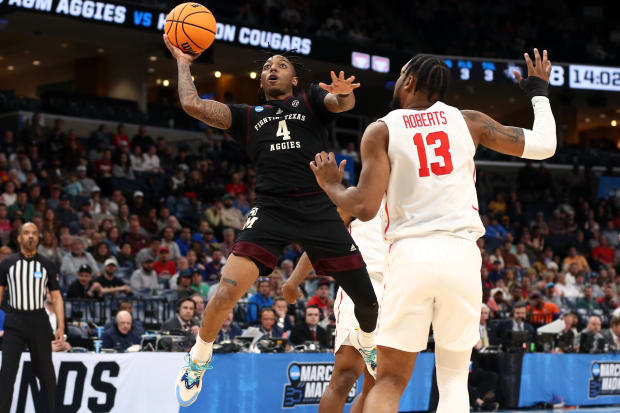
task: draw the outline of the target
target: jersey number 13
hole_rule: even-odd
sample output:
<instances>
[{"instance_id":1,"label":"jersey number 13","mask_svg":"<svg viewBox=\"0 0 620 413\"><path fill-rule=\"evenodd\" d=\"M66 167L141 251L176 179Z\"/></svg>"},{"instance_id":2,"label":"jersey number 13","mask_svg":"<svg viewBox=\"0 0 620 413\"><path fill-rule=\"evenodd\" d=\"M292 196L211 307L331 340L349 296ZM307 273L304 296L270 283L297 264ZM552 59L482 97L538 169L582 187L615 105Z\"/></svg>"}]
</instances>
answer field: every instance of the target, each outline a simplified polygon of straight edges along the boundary
<instances>
[{"instance_id":1,"label":"jersey number 13","mask_svg":"<svg viewBox=\"0 0 620 413\"><path fill-rule=\"evenodd\" d=\"M426 137L426 139L423 139L422 134L418 133L413 136L413 141L417 149L420 164L419 173L419 177L429 177L431 170L434 175L445 175L450 174L453 170L453 165L450 150L450 144L448 135L444 131L430 132ZM429 167L426 151L426 145L433 145L438 141L440 141L440 145L434 148L435 156L443 158L443 165L439 162L434 162L430 164L430 170Z\"/></svg>"}]
</instances>

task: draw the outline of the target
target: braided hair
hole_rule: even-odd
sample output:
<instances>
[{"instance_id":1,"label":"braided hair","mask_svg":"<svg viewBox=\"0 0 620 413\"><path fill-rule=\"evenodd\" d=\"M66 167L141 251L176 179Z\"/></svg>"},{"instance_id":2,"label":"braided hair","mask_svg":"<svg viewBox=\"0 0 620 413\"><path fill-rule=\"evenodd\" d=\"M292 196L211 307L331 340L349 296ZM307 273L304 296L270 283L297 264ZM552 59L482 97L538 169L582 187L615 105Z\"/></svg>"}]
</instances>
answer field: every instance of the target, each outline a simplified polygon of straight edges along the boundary
<instances>
[{"instance_id":1,"label":"braided hair","mask_svg":"<svg viewBox=\"0 0 620 413\"><path fill-rule=\"evenodd\" d=\"M296 76L300 78L299 74L302 72L310 72L311 70L303 64L302 60L296 55L297 51L296 49L292 50L289 50L276 54L284 57L292 64L295 71ZM264 59L259 60L255 60L255 62L258 66L258 71L259 75L262 72L265 61L274 56L274 52L263 48L262 52L264 55ZM258 94L258 99L260 105L266 101L264 89L259 85ZM295 95L299 94L301 90L298 82L298 86L293 86L293 94Z\"/></svg>"},{"instance_id":2,"label":"braided hair","mask_svg":"<svg viewBox=\"0 0 620 413\"><path fill-rule=\"evenodd\" d=\"M414 92L421 90L426 90L428 94L428 101L431 102L434 96L438 95L438 100L443 100L449 85L450 70L446 64L439 58L435 56L426 54L418 54L412 58L407 67L405 72L405 76L416 74L417 80Z\"/></svg>"}]
</instances>

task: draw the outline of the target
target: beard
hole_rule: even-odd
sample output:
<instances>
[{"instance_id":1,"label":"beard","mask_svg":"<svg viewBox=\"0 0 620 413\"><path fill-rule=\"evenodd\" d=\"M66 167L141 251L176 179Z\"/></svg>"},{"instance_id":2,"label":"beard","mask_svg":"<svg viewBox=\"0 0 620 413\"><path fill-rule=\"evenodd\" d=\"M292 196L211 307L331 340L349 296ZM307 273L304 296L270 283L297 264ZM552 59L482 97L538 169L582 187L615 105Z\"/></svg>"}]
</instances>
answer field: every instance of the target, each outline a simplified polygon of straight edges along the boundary
<instances>
[{"instance_id":1,"label":"beard","mask_svg":"<svg viewBox=\"0 0 620 413\"><path fill-rule=\"evenodd\" d=\"M281 95L285 94L285 92L282 88L278 86L274 86L274 87L264 89L266 99L269 100L269 98L274 98Z\"/></svg>"},{"instance_id":2,"label":"beard","mask_svg":"<svg viewBox=\"0 0 620 413\"><path fill-rule=\"evenodd\" d=\"M400 103L400 101L397 95L394 95L389 105L389 109L391 110L395 110L402 109L402 107Z\"/></svg>"}]
</instances>

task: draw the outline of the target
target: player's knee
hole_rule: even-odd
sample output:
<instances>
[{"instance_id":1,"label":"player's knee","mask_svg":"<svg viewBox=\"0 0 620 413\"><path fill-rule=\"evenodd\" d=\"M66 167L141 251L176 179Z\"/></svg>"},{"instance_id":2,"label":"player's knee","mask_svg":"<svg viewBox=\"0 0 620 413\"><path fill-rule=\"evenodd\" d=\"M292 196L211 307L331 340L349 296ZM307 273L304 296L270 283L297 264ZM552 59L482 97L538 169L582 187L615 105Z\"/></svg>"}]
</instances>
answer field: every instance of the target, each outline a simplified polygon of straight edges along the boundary
<instances>
[{"instance_id":1,"label":"player's knee","mask_svg":"<svg viewBox=\"0 0 620 413\"><path fill-rule=\"evenodd\" d=\"M382 374L376 378L377 386L380 382L382 386L389 386L402 392L408 384L410 378L406 375L400 374L396 372L382 372Z\"/></svg>"},{"instance_id":2,"label":"player's knee","mask_svg":"<svg viewBox=\"0 0 620 413\"><path fill-rule=\"evenodd\" d=\"M376 324L378 316L378 310L379 306L377 302L375 301L368 303L357 303L355 306L355 315L364 331L371 331L375 328L373 326L370 330L364 327L371 327L367 324Z\"/></svg>"},{"instance_id":3,"label":"player's knee","mask_svg":"<svg viewBox=\"0 0 620 413\"><path fill-rule=\"evenodd\" d=\"M217 311L226 311L231 309L235 305L236 301L236 295L233 290L233 288L226 285L222 283L219 284L216 294L213 297L214 305Z\"/></svg>"},{"instance_id":4,"label":"player's knee","mask_svg":"<svg viewBox=\"0 0 620 413\"><path fill-rule=\"evenodd\" d=\"M335 391L342 394L344 393L348 393L355 382L359 376L358 372L355 371L355 369L343 369L333 373L332 384Z\"/></svg>"}]
</instances>

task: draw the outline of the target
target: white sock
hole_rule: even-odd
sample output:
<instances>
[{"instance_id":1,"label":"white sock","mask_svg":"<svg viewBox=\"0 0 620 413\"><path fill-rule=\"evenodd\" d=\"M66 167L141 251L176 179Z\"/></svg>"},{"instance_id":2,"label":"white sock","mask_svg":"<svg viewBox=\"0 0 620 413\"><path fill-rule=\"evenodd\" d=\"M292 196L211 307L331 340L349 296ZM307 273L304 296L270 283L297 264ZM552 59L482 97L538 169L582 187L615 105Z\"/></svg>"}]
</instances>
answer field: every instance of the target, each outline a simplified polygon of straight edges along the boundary
<instances>
[{"instance_id":1,"label":"white sock","mask_svg":"<svg viewBox=\"0 0 620 413\"><path fill-rule=\"evenodd\" d=\"M205 342L198 334L195 344L190 351L190 355L194 362L199 364L203 364L211 360L212 354L213 342Z\"/></svg>"},{"instance_id":2,"label":"white sock","mask_svg":"<svg viewBox=\"0 0 620 413\"><path fill-rule=\"evenodd\" d=\"M365 348L371 348L375 346L375 333L374 331L369 333L364 331L360 329L359 331L358 338L360 345Z\"/></svg>"}]
</instances>

